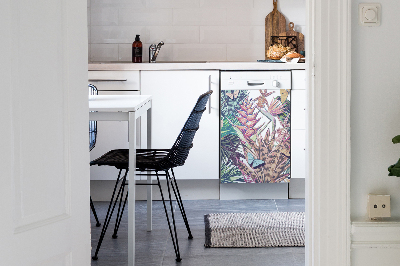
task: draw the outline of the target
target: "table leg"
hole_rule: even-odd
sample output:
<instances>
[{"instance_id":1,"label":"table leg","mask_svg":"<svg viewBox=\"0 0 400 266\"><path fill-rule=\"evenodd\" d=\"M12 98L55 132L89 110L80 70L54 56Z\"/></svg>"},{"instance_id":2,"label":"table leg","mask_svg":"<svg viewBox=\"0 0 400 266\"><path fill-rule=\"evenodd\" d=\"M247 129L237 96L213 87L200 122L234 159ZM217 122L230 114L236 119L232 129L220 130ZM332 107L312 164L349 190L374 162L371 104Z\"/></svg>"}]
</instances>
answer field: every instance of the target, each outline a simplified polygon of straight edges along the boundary
<instances>
[{"instance_id":1,"label":"table leg","mask_svg":"<svg viewBox=\"0 0 400 266\"><path fill-rule=\"evenodd\" d=\"M129 112L129 164L129 183L128 190L129 188L128 205L128 266L135 266L135 195L135 180L136 158L136 119L135 112Z\"/></svg>"},{"instance_id":2,"label":"table leg","mask_svg":"<svg viewBox=\"0 0 400 266\"><path fill-rule=\"evenodd\" d=\"M147 231L151 231L152 229L152 185L148 185L147 188ZM151 106L147 111L147 148L150 149L151 147L151 135L152 111ZM152 176L148 175L147 179L147 183L152 183ZM148 172L149 174L152 172Z\"/></svg>"}]
</instances>

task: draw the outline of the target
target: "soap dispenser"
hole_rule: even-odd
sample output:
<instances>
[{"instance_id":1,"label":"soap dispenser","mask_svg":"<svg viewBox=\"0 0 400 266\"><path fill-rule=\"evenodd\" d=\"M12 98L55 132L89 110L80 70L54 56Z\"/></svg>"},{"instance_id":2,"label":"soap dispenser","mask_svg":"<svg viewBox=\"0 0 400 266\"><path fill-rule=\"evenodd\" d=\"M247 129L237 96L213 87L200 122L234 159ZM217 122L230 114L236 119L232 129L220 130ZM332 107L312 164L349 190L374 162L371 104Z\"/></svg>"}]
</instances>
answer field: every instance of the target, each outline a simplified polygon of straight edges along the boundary
<instances>
[{"instance_id":1,"label":"soap dispenser","mask_svg":"<svg viewBox=\"0 0 400 266\"><path fill-rule=\"evenodd\" d=\"M132 62L135 63L142 63L142 43L140 40L140 35L136 35L135 41L132 44Z\"/></svg>"}]
</instances>

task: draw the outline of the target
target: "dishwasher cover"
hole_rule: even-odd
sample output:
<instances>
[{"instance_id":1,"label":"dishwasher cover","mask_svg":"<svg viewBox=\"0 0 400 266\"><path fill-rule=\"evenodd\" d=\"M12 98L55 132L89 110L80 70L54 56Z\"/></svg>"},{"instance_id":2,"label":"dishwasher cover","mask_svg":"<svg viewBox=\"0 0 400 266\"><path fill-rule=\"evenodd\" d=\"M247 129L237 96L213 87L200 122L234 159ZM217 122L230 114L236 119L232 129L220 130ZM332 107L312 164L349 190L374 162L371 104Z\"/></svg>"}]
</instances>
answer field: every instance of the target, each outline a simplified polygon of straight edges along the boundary
<instances>
[{"instance_id":1,"label":"dishwasher cover","mask_svg":"<svg viewBox=\"0 0 400 266\"><path fill-rule=\"evenodd\" d=\"M241 89L239 90L221 90L220 101L220 173L221 183L281 183L290 181L290 157L291 145L290 122L290 89Z\"/></svg>"}]
</instances>

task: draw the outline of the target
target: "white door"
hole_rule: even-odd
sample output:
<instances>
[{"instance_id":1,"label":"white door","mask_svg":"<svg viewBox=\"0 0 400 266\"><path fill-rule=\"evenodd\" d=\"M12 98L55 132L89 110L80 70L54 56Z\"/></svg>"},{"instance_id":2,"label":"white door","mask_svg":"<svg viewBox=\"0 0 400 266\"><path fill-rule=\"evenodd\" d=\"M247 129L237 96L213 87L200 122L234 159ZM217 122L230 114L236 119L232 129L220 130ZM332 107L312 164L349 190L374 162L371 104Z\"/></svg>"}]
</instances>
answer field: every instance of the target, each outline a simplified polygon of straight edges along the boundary
<instances>
[{"instance_id":1,"label":"white door","mask_svg":"<svg viewBox=\"0 0 400 266\"><path fill-rule=\"evenodd\" d=\"M47 266L68 265L90 265L89 174L87 76L87 11L86 1L72 0L6 0L1 2L0 15L0 122L0 201L1 207L0 230L0 265L10 266L33 265Z\"/></svg>"}]
</instances>

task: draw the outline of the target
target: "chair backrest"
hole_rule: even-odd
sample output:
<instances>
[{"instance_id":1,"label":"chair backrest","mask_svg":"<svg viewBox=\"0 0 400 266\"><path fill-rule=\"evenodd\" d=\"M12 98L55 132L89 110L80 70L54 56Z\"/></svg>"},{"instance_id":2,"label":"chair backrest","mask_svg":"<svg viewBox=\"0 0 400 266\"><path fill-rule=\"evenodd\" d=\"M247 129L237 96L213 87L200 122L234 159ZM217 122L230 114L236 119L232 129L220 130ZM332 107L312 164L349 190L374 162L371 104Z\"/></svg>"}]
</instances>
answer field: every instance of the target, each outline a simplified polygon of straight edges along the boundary
<instances>
[{"instance_id":1,"label":"chair backrest","mask_svg":"<svg viewBox=\"0 0 400 266\"><path fill-rule=\"evenodd\" d=\"M193 139L196 133L199 128L199 123L203 113L206 109L206 104L209 98L213 91L210 90L206 93L202 94L198 99L196 103L181 131L179 135L166 158L165 162L167 162L171 165L166 166L166 168L171 168L183 165L188 156L189 152L193 145Z\"/></svg>"},{"instance_id":2,"label":"chair backrest","mask_svg":"<svg viewBox=\"0 0 400 266\"><path fill-rule=\"evenodd\" d=\"M89 151L90 151L95 147L97 136L97 121L89 121ZM90 95L98 95L98 91L96 87L92 84L88 84L89 94Z\"/></svg>"}]
</instances>

